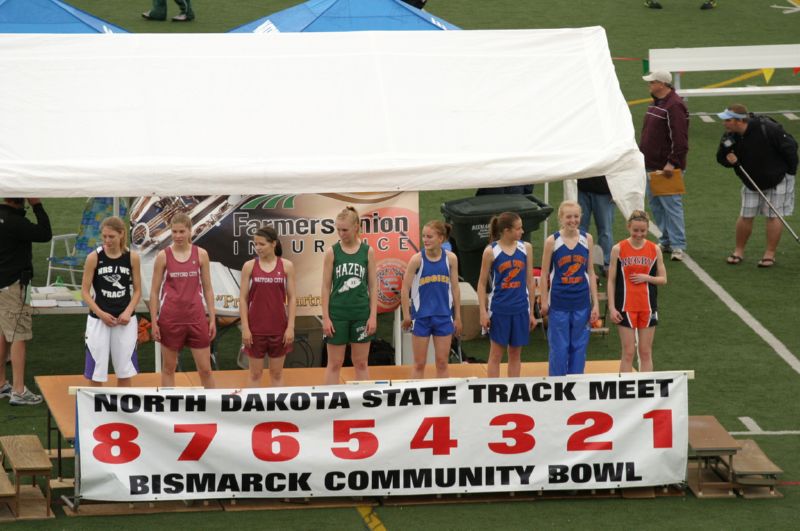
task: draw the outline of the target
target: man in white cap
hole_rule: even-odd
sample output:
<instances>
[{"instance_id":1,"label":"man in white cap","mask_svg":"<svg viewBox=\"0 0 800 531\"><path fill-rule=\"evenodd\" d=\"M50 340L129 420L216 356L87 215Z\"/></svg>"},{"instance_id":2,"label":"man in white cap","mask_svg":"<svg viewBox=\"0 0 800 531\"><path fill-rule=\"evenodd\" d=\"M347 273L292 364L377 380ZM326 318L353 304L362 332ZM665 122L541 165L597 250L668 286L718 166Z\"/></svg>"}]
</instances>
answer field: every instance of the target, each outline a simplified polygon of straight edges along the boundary
<instances>
[{"instance_id":1,"label":"man in white cap","mask_svg":"<svg viewBox=\"0 0 800 531\"><path fill-rule=\"evenodd\" d=\"M743 261L745 248L751 234L755 216L766 216L766 248L757 265L762 268L772 267L775 263L775 254L783 231L782 216L793 215L795 196L795 178L798 167L798 143L778 123L768 118L750 113L744 105L737 104L728 107L717 116L724 121L725 132L717 152L717 161L723 166L733 168L743 184L741 192L742 202L740 215L737 220L735 249L727 258L727 264L738 265Z\"/></svg>"},{"instance_id":2,"label":"man in white cap","mask_svg":"<svg viewBox=\"0 0 800 531\"><path fill-rule=\"evenodd\" d=\"M688 137L689 117L687 108L684 102L672 88L672 77L669 72L656 71L642 77L648 83L653 102L648 108L644 120L639 147L645 158L645 166L648 172L661 171L669 178L675 169L686 170L686 162L688 150ZM671 260L682 261L686 247L686 240L682 196L678 194L670 195L651 196L648 184L650 204L656 224L662 232L660 244L663 253L671 253Z\"/></svg>"}]
</instances>

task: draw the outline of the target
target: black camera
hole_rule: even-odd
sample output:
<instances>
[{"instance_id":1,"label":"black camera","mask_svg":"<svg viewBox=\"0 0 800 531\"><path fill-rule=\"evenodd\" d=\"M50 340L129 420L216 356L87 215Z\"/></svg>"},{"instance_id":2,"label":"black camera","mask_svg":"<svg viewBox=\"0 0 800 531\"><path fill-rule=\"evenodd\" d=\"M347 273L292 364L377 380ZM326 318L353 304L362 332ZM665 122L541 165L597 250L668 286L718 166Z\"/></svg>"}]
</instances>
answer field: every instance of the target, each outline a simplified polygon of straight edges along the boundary
<instances>
[{"instance_id":1,"label":"black camera","mask_svg":"<svg viewBox=\"0 0 800 531\"><path fill-rule=\"evenodd\" d=\"M734 146L736 142L736 139L733 133L725 133L722 137L720 144L729 153L734 151Z\"/></svg>"}]
</instances>

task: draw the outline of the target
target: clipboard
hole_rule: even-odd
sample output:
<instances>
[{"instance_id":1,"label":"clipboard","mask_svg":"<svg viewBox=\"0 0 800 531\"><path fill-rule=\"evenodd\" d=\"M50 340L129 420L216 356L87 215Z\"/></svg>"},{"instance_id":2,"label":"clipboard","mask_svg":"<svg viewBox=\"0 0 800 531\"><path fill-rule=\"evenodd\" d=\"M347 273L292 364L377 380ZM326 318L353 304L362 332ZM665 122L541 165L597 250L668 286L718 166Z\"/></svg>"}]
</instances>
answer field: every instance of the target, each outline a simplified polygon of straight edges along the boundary
<instances>
[{"instance_id":1,"label":"clipboard","mask_svg":"<svg viewBox=\"0 0 800 531\"><path fill-rule=\"evenodd\" d=\"M671 177L667 177L662 170L650 172L649 174L650 191L653 196L678 195L682 195L686 193L682 170L678 168L673 170Z\"/></svg>"}]
</instances>

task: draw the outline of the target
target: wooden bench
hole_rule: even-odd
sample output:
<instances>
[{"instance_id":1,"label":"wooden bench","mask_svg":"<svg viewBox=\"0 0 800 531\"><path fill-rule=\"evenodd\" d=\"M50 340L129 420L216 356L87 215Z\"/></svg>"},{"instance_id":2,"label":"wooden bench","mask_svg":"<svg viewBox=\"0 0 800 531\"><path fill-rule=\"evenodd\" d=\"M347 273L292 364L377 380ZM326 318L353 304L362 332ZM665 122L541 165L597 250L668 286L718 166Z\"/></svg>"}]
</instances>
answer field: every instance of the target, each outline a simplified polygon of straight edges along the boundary
<instances>
[{"instance_id":1,"label":"wooden bench","mask_svg":"<svg viewBox=\"0 0 800 531\"><path fill-rule=\"evenodd\" d=\"M32 476L32 484L36 486L36 476L42 476L46 478L45 484L46 516L50 517L50 508L51 494L49 481L52 471L52 465L38 437L34 435L0 436L0 446L3 452L3 463L7 462L14 475L14 515L19 518L20 489L24 476Z\"/></svg>"},{"instance_id":2,"label":"wooden bench","mask_svg":"<svg viewBox=\"0 0 800 531\"><path fill-rule=\"evenodd\" d=\"M10 502L15 499L16 495L16 491L14 486L11 482L5 470L1 470L0 473L0 503L7 503L10 507Z\"/></svg>"},{"instance_id":3,"label":"wooden bench","mask_svg":"<svg viewBox=\"0 0 800 531\"><path fill-rule=\"evenodd\" d=\"M733 473L734 481L740 486L739 491L745 497L776 497L780 496L775 490L775 486L784 472L766 456L755 441L747 439L738 441L742 447L733 460ZM766 491L766 496L759 496L758 492ZM762 488L748 491L749 486Z\"/></svg>"},{"instance_id":4,"label":"wooden bench","mask_svg":"<svg viewBox=\"0 0 800 531\"><path fill-rule=\"evenodd\" d=\"M768 68L796 68L800 54L800 44L784 45L742 46L651 49L649 55L649 70L654 71L668 71L673 73L673 84L677 92L684 98L698 96L738 96L800 93L800 85L749 87L721 87L684 89L681 85L681 73L688 72L761 69Z\"/></svg>"},{"instance_id":5,"label":"wooden bench","mask_svg":"<svg viewBox=\"0 0 800 531\"><path fill-rule=\"evenodd\" d=\"M688 438L690 450L690 457L694 457L696 464L696 476L687 475L687 481L692 492L699 498L722 497L735 497L734 488L732 459L734 455L739 451L740 445L724 428L714 416L690 416Z\"/></svg>"}]
</instances>

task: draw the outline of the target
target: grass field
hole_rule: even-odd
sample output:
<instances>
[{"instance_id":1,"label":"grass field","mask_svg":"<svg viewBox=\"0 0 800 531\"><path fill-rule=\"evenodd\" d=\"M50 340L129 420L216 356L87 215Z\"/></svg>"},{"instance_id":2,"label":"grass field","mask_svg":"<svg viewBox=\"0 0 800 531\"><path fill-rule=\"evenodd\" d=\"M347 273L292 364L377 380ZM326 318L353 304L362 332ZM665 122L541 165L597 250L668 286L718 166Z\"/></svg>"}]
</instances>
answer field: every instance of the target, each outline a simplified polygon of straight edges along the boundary
<instances>
[{"instance_id":1,"label":"grass field","mask_svg":"<svg viewBox=\"0 0 800 531\"><path fill-rule=\"evenodd\" d=\"M629 102L647 97L647 85L641 80L642 62L650 48L797 43L800 13L786 14L771 5L788 4L788 0L720 0L717 10L699 11L700 0L663 0L665 10L647 10L640 0L491 0L429 0L429 11L465 29L493 29L601 26L605 27L623 94ZM714 414L729 431L746 431L738 417L751 417L766 431L800 430L800 376L706 286L685 264L667 262L669 284L660 290L661 321L656 338L654 358L657 370L693 369L697 376L690 384L690 414ZM752 436L785 474L782 500L699 500L692 497L648 500L581 500L391 508L377 507L376 513L387 529L655 528L780 529L796 528L800 505L800 434ZM796 357L800 356L800 304L800 246L786 233L778 250L776 267L761 270L754 266L764 247L763 220L758 220L743 264L732 268L723 261L733 248L733 230L739 207L739 182L732 172L717 165L714 156L722 129L721 122L707 123L695 118L691 121L689 164L685 205L689 256ZM15 529L60 528L236 528L357 529L366 526L355 509L139 516L132 518L66 518L58 507L56 522L17 523ZM194 0L197 20L192 23L146 22L139 14L149 8L149 0L74 0L70 3L134 32L221 32L296 3L292 0ZM76 373L83 368L83 317L36 317L35 338L29 345L28 386L36 374ZM5 400L0 403L0 434L45 432L45 407L10 408ZM74 232L79 222L82 199L45 200L56 233ZM755 112L792 111L800 115L800 98L796 95L741 98ZM421 220L438 218L441 201L473 194L473 190L450 190L421 196ZM591 340L589 359L617 359L619 342L614 331L609 337ZM683 77L686 86L698 87L727 80L744 72L691 73ZM718 112L733 101L726 98L693 98L688 102L690 113ZM234 368L239 339L231 332L220 346L222 368ZM526 361L544 361L548 353L540 332L523 354ZM35 246L36 284L44 283L46 245ZM777 70L771 84L799 84L800 80L791 70ZM485 359L487 342L478 340L465 344L467 355ZM800 139L800 121L774 114L790 132ZM144 370L152 370L152 347L145 347L141 355ZM634 124L640 127L645 105L631 105ZM552 185L550 203L556 205L561 199L560 185ZM623 221L617 216L615 237L624 237ZM797 231L800 227L797 214L786 219ZM765 84L763 77L755 77L743 83ZM180 106L177 94L163 94ZM530 124L534 127L556 127L552 124ZM177 11L170 2L170 16Z\"/></svg>"}]
</instances>

